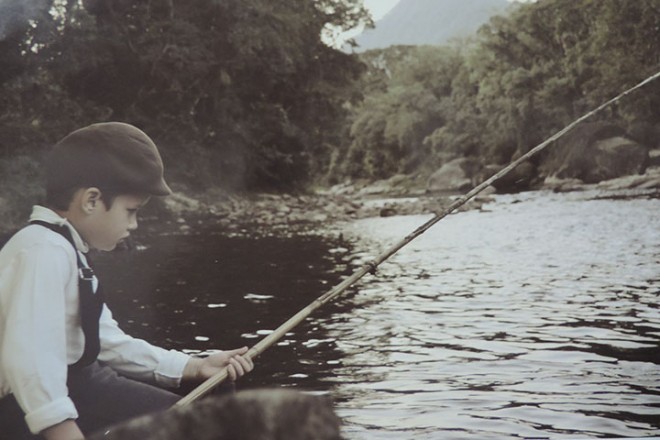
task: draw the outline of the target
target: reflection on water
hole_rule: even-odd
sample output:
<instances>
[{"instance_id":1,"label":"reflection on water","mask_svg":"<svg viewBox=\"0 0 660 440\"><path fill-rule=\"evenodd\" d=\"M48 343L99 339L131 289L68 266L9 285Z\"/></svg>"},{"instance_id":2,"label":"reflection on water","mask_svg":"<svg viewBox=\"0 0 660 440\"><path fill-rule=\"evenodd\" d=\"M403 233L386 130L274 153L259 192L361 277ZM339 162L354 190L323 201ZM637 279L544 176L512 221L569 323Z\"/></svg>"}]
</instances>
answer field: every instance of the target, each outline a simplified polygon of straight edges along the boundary
<instances>
[{"instance_id":1,"label":"reflection on water","mask_svg":"<svg viewBox=\"0 0 660 440\"><path fill-rule=\"evenodd\" d=\"M283 238L263 237L256 239L228 237L214 231L201 230L192 235L167 235L153 238L143 237L140 241L148 243L145 250L97 255L95 260L111 309L123 329L128 333L166 347L193 352L253 345L341 279L343 272L338 272L346 249L334 253L336 244L317 236L307 236ZM245 386L302 386L307 389L322 388L316 379L330 365L334 364L340 355L317 322L309 320L296 328L258 360L258 369L241 383Z\"/></svg>"},{"instance_id":2,"label":"reflection on water","mask_svg":"<svg viewBox=\"0 0 660 440\"><path fill-rule=\"evenodd\" d=\"M461 213L445 219L383 266L381 278L366 283L355 300L360 311L351 319L333 324L331 333L342 343L345 371L337 377L337 393L345 398L341 413L348 422L352 438L374 438L374 433L385 431L393 438L409 429L433 439L440 430L445 438L497 438L511 436L559 438L571 434L632 436L659 434L660 374L658 351L660 316L657 303L660 290L660 203L656 200L584 200L585 195L554 195L534 193L500 198L482 212ZM427 218L409 217L393 219L370 219L350 226L359 246L377 251L380 243L393 243Z\"/></svg>"},{"instance_id":3,"label":"reflection on water","mask_svg":"<svg viewBox=\"0 0 660 440\"><path fill-rule=\"evenodd\" d=\"M344 297L316 313L258 360L258 368L243 386L291 386L332 395L344 422L347 439L443 438L470 439L525 437L565 438L658 435L660 431L660 310L660 199L600 200L587 193L563 194L529 193L502 197L482 210L451 215L381 266L376 277L369 276ZM354 269L419 226L428 216L375 218L356 222L345 228L349 244L322 237L231 239L205 231L196 236L157 238L144 252L107 255L102 262L102 269L123 274L109 280L113 310L130 332L175 348L195 350L253 344ZM140 295L127 294L130 285Z\"/></svg>"}]
</instances>

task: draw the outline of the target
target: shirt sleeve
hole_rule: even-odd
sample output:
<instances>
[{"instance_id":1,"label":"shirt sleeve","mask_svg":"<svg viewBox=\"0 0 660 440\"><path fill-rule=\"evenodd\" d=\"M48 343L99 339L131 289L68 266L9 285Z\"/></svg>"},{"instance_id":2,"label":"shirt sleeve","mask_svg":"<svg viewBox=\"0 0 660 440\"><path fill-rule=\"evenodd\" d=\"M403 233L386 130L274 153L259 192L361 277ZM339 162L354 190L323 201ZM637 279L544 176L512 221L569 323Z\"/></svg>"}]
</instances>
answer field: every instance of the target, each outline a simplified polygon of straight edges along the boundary
<instances>
[{"instance_id":1,"label":"shirt sleeve","mask_svg":"<svg viewBox=\"0 0 660 440\"><path fill-rule=\"evenodd\" d=\"M5 297L0 307L6 321L2 338L1 367L16 399L26 415L26 422L31 432L36 434L49 427L68 419L79 417L75 407L68 395L67 379L66 296L66 288L72 276L70 262L71 256L61 247L49 244L31 246L16 254L9 267L3 268L2 274L12 294Z\"/></svg>"},{"instance_id":2,"label":"shirt sleeve","mask_svg":"<svg viewBox=\"0 0 660 440\"><path fill-rule=\"evenodd\" d=\"M175 350L168 350L152 345L141 339L134 338L123 332L113 318L110 310L105 305L101 316L99 328L101 344L101 351L99 355L99 360L120 373L132 378L146 382L151 382L166 387L179 387L184 368L191 356Z\"/></svg>"}]
</instances>

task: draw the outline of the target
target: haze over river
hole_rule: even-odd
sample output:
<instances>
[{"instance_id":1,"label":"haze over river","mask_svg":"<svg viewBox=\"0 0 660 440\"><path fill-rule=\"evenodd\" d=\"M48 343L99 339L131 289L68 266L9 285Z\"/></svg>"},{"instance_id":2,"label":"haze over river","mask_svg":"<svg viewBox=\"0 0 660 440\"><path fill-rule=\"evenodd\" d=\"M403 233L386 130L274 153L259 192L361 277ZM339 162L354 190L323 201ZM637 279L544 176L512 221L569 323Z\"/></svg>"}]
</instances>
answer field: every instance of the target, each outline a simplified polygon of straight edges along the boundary
<instances>
[{"instance_id":1,"label":"haze over river","mask_svg":"<svg viewBox=\"0 0 660 440\"><path fill-rule=\"evenodd\" d=\"M524 437L580 438L660 436L660 199L647 197L613 197L593 192L563 193L531 192L499 196L481 209L448 216L381 266L375 276L369 275L337 301L321 309L256 360L257 368L240 383L243 388L285 386L331 396L344 423L346 439L488 439ZM195 351L251 345L366 262L428 220L431 216L401 216L360 220L325 231L281 237L228 236L222 231L202 227L190 234L139 238L146 250L109 253L100 257L99 270L116 317L127 332L167 347Z\"/></svg>"}]
</instances>

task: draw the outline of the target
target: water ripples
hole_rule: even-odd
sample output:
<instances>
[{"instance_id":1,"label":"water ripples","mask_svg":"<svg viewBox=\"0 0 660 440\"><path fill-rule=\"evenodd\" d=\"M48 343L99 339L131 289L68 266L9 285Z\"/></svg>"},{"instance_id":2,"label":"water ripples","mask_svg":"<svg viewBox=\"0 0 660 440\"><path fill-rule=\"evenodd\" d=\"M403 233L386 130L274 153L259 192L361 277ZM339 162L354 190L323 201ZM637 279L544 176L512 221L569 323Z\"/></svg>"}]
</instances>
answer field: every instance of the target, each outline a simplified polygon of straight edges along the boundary
<instances>
[{"instance_id":1,"label":"water ripples","mask_svg":"<svg viewBox=\"0 0 660 440\"><path fill-rule=\"evenodd\" d=\"M465 212L448 217L379 268L379 276L365 281L352 299L352 310L330 325L339 349L343 352L342 367L329 382L334 382L350 439L397 438L501 438L505 436L566 438L578 434L590 436L633 436L658 435L660 428L659 310L660 204L657 200L590 200L588 194L568 195L535 193L500 198L484 212ZM358 248L383 249L404 236L428 218L418 216L362 220L348 228ZM357 255L354 264L369 260L369 255Z\"/></svg>"},{"instance_id":2,"label":"water ripples","mask_svg":"<svg viewBox=\"0 0 660 440\"><path fill-rule=\"evenodd\" d=\"M560 194L536 192L497 197L496 202L480 209L448 216L331 304L323 307L286 335L255 362L258 368L241 382L243 387L291 386L311 393L332 395L345 426L344 435L349 440L396 439L489 439L525 437L565 438L660 435L660 217L660 199L604 199L601 194L580 193ZM112 253L95 258L113 312L127 332L161 345L194 353L254 344L346 276L410 233L430 217L410 216L360 220L348 226L341 241L328 236L238 238L213 230L182 236L164 235L151 238L143 251Z\"/></svg>"}]
</instances>

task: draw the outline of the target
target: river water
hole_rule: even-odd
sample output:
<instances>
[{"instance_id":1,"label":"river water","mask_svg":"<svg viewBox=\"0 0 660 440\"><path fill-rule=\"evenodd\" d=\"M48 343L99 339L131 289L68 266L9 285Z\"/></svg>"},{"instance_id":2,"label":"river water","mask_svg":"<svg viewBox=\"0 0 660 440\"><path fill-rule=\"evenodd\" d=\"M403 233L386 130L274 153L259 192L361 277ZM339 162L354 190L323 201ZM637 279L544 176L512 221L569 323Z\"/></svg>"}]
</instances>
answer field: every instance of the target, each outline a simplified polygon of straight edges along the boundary
<instances>
[{"instance_id":1,"label":"river water","mask_svg":"<svg viewBox=\"0 0 660 440\"><path fill-rule=\"evenodd\" d=\"M350 440L383 439L451 439L643 437L660 433L660 200L652 197L629 197L591 192L567 193L533 192L499 196L481 209L450 215L380 266L375 276L369 275L338 300L321 309L258 358L256 370L241 381L244 388L284 386L330 396L344 424L344 436ZM273 236L262 230L242 237L201 225L186 235L172 234L141 238L144 250L106 254L100 260L99 269L117 319L128 332L162 345L192 352L251 345L366 262L428 220L431 216L399 216L360 220L314 233Z\"/></svg>"}]
</instances>

